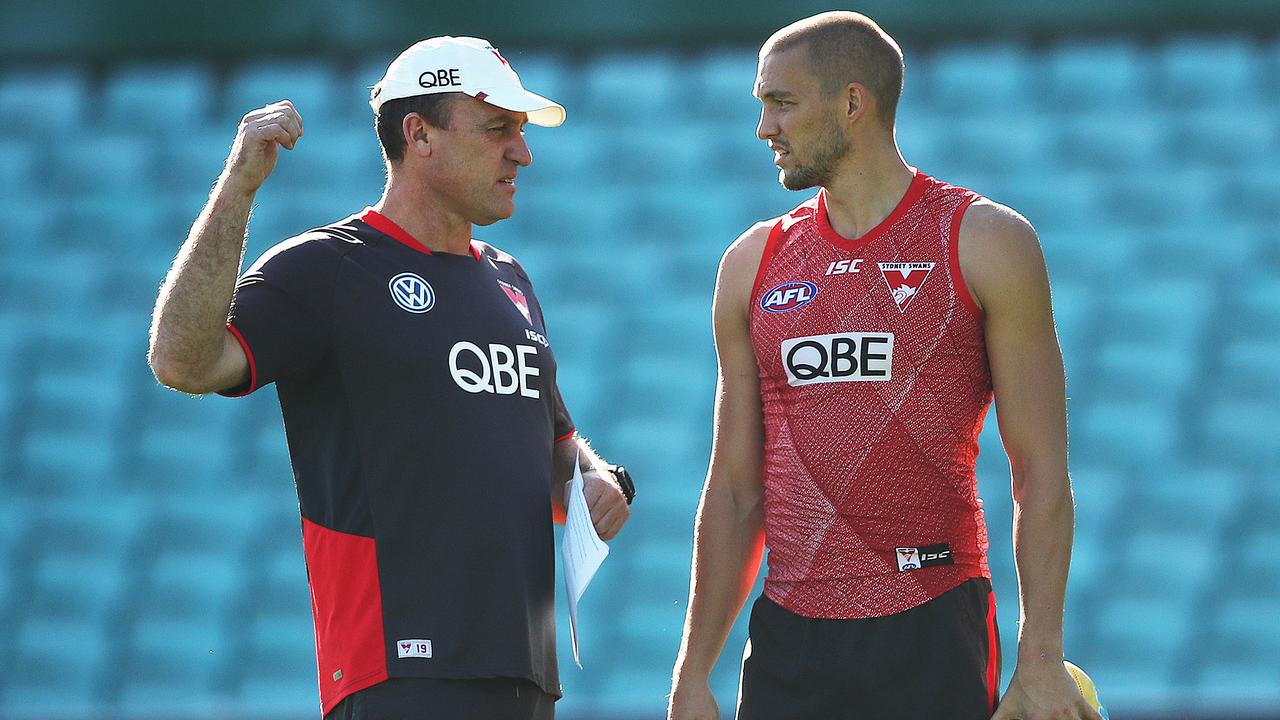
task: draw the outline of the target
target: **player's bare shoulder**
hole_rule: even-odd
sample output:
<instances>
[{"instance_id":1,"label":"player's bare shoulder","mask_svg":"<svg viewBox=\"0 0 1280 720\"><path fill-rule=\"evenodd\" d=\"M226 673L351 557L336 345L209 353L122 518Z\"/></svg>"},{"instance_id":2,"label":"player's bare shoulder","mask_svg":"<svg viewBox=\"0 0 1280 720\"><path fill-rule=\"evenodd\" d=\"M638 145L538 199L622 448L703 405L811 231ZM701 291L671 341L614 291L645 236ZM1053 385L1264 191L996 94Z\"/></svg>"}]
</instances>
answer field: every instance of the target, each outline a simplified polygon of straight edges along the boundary
<instances>
[{"instance_id":1,"label":"player's bare shoulder","mask_svg":"<svg viewBox=\"0 0 1280 720\"><path fill-rule=\"evenodd\" d=\"M984 307L984 298L988 298L1013 276L1044 273L1044 261L1039 239L1035 229L1027 218L1008 206L983 198L974 202L964 213L958 233L958 252L962 273L979 306Z\"/></svg>"},{"instance_id":2,"label":"player's bare shoulder","mask_svg":"<svg viewBox=\"0 0 1280 720\"><path fill-rule=\"evenodd\" d=\"M745 231L731 243L721 258L716 291L716 301L718 306L728 303L745 313L748 306L755 279L770 233L775 221L770 220L757 223Z\"/></svg>"}]
</instances>

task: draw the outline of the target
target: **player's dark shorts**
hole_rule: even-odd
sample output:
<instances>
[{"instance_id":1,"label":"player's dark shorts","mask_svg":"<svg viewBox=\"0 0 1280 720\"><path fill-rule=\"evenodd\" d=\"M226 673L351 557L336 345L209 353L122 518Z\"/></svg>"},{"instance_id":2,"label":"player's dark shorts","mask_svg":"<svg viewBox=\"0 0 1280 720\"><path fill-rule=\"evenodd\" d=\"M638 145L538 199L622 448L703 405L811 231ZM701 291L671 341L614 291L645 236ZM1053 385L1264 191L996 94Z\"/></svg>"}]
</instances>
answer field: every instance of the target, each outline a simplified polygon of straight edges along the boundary
<instances>
[{"instance_id":1,"label":"player's dark shorts","mask_svg":"<svg viewBox=\"0 0 1280 720\"><path fill-rule=\"evenodd\" d=\"M977 577L920 606L888 617L857 619L815 619L795 615L762 595L754 604L749 622L749 638L743 661L737 720L988 720L994 711L1000 668L998 633L995 622L994 599L989 581Z\"/></svg>"},{"instance_id":2,"label":"player's dark shorts","mask_svg":"<svg viewBox=\"0 0 1280 720\"><path fill-rule=\"evenodd\" d=\"M324 720L553 720L555 699L529 680L508 678L470 679L394 678L349 695L326 716Z\"/></svg>"}]
</instances>

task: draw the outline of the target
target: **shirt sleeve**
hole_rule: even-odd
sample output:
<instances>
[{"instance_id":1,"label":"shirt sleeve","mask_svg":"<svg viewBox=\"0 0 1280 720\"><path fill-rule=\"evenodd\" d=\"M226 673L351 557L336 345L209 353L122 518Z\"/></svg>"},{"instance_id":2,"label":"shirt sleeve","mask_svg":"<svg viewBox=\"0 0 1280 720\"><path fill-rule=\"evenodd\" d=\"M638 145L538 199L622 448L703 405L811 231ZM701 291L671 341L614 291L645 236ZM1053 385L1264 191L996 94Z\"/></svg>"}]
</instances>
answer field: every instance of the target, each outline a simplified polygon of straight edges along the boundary
<instances>
[{"instance_id":1,"label":"shirt sleeve","mask_svg":"<svg viewBox=\"0 0 1280 720\"><path fill-rule=\"evenodd\" d=\"M337 267L342 256L325 246L322 236L301 236L281 243L270 249L243 274L236 285L228 327L243 347L250 366L250 378L246 383L219 392L224 396L235 397L244 396L283 377L304 375L328 353L330 345L330 313Z\"/></svg>"},{"instance_id":2,"label":"shirt sleeve","mask_svg":"<svg viewBox=\"0 0 1280 720\"><path fill-rule=\"evenodd\" d=\"M557 384L553 389L554 393L553 416L555 443L557 443L570 439L574 434L576 428L563 400Z\"/></svg>"},{"instance_id":3,"label":"shirt sleeve","mask_svg":"<svg viewBox=\"0 0 1280 720\"><path fill-rule=\"evenodd\" d=\"M553 419L553 423L555 443L562 442L571 438L575 432L575 426L561 394L557 382L553 388ZM530 310L537 318L549 335L546 319L533 287L532 282L523 266L514 257L486 245L483 250L500 256L502 260L511 264L524 284L528 288L527 299L530 304Z\"/></svg>"}]
</instances>

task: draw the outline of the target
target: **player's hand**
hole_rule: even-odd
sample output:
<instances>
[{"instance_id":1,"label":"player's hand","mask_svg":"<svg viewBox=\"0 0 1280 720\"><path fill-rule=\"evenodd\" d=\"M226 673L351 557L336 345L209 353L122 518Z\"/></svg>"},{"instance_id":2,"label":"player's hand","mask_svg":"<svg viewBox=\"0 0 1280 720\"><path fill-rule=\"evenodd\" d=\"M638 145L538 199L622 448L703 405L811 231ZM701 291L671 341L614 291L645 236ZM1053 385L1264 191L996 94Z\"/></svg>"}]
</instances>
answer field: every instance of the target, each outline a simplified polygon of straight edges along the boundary
<instances>
[{"instance_id":1,"label":"player's hand","mask_svg":"<svg viewBox=\"0 0 1280 720\"><path fill-rule=\"evenodd\" d=\"M670 698L667 714L668 720L719 720L721 716L715 699L708 682L681 681L676 679Z\"/></svg>"},{"instance_id":2,"label":"player's hand","mask_svg":"<svg viewBox=\"0 0 1280 720\"><path fill-rule=\"evenodd\" d=\"M249 194L256 192L273 170L276 164L281 146L292 151L303 132L303 120L290 101L283 100L247 113L240 122L224 173L224 180L232 189Z\"/></svg>"},{"instance_id":3,"label":"player's hand","mask_svg":"<svg viewBox=\"0 0 1280 720\"><path fill-rule=\"evenodd\" d=\"M992 720L1101 720L1101 715L1088 705L1060 660L1037 660L1028 665L1019 664Z\"/></svg>"},{"instance_id":4,"label":"player's hand","mask_svg":"<svg viewBox=\"0 0 1280 720\"><path fill-rule=\"evenodd\" d=\"M630 509L618 482L612 474L600 468L594 467L583 473L583 485L584 496L596 531L602 540L609 541L617 535L629 517Z\"/></svg>"}]
</instances>

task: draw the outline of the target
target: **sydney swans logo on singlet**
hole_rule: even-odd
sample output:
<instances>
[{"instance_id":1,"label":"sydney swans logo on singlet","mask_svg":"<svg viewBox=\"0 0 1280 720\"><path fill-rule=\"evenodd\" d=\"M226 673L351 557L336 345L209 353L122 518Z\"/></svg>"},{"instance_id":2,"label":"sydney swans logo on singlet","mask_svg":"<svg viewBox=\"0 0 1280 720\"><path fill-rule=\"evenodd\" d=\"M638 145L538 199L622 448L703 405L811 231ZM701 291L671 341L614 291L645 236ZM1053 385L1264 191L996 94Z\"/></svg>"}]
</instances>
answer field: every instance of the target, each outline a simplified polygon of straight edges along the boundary
<instances>
[{"instance_id":1,"label":"sydney swans logo on singlet","mask_svg":"<svg viewBox=\"0 0 1280 720\"><path fill-rule=\"evenodd\" d=\"M931 262L896 262L892 263L883 262L878 263L885 281L900 312L904 312L911 301L918 293L936 264Z\"/></svg>"},{"instance_id":2,"label":"sydney swans logo on singlet","mask_svg":"<svg viewBox=\"0 0 1280 720\"><path fill-rule=\"evenodd\" d=\"M790 386L798 386L823 383L867 381L890 381L891 377L894 337L893 333L867 332L852 332L801 337L784 340L781 344L781 356Z\"/></svg>"}]
</instances>

